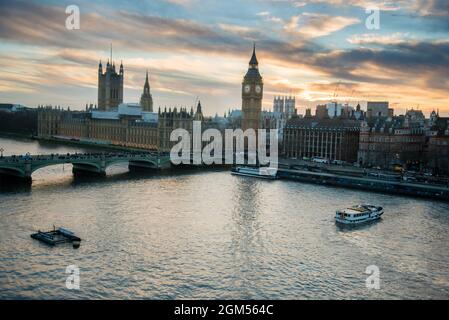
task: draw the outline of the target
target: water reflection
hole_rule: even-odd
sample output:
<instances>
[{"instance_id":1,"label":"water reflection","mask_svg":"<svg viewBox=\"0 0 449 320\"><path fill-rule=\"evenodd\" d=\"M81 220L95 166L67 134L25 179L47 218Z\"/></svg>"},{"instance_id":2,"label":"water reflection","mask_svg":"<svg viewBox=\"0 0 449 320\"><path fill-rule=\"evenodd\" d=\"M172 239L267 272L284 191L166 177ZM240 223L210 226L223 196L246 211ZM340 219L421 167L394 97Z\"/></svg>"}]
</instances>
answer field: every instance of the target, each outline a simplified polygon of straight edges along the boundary
<instances>
[{"instance_id":1,"label":"water reflection","mask_svg":"<svg viewBox=\"0 0 449 320\"><path fill-rule=\"evenodd\" d=\"M27 193L31 191L31 181L13 177L8 176L0 175L0 193Z\"/></svg>"}]
</instances>

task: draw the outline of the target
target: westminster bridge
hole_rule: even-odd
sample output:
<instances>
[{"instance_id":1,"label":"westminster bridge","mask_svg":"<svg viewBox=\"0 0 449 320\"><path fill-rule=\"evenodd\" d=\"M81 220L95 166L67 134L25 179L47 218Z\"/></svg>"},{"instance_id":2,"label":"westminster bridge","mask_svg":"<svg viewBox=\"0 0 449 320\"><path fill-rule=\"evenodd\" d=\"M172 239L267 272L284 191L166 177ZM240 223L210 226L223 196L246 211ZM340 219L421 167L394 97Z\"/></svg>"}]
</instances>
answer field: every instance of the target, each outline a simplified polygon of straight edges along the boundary
<instances>
[{"instance_id":1,"label":"westminster bridge","mask_svg":"<svg viewBox=\"0 0 449 320\"><path fill-rule=\"evenodd\" d=\"M170 157L168 153L146 152L124 152L120 153L104 152L102 153L78 153L56 154L34 155L27 154L25 155L0 157L0 175L12 176L30 180L33 172L41 168L54 165L69 164L73 164L73 173L89 173L105 175L108 167L115 164L124 163L128 163L130 168L160 169L170 166Z\"/></svg>"}]
</instances>

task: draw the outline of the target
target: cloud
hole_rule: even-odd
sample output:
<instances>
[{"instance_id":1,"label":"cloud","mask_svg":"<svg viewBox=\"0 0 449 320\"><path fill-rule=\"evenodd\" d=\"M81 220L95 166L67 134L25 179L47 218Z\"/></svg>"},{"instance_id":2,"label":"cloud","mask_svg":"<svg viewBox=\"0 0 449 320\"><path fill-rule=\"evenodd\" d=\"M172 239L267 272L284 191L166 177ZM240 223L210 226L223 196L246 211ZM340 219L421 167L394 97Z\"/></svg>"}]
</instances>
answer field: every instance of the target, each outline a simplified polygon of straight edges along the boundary
<instances>
[{"instance_id":1,"label":"cloud","mask_svg":"<svg viewBox=\"0 0 449 320\"><path fill-rule=\"evenodd\" d=\"M0 21L0 39L25 44L66 48L106 48L112 42L119 46L134 50L148 50L157 51L164 50L168 47L192 50L207 47L211 50L223 51L223 45L236 43L232 37L227 37L217 32L210 27L204 26L189 20L167 18L156 16L149 16L131 12L120 11L112 13L111 16L102 16L96 13L83 13L80 30L66 30L65 25L66 15L62 7L43 6L32 3L26 3L18 2L13 5L9 5L5 2L0 2L0 8L3 15Z\"/></svg>"},{"instance_id":2,"label":"cloud","mask_svg":"<svg viewBox=\"0 0 449 320\"><path fill-rule=\"evenodd\" d=\"M449 1L445 0L413 0L409 8L414 11L418 12L421 16L428 16L445 17L446 19L449 14Z\"/></svg>"},{"instance_id":3,"label":"cloud","mask_svg":"<svg viewBox=\"0 0 449 320\"><path fill-rule=\"evenodd\" d=\"M400 83L407 83L412 87L419 83L420 86L424 85L435 91L448 91L449 65L449 42L414 42L412 43L400 43L388 46L381 50L377 49L361 48L350 50L333 51L326 54L322 54L315 59L314 65L319 66L323 69L328 70L329 74L335 77L348 80L372 83L380 83L394 85Z\"/></svg>"},{"instance_id":4,"label":"cloud","mask_svg":"<svg viewBox=\"0 0 449 320\"><path fill-rule=\"evenodd\" d=\"M263 17L265 21L275 23L272 28L276 28L276 24L280 26L282 31L283 32L291 36L295 39L300 38L308 39L320 37L328 35L341 30L351 25L360 23L360 20L352 17L336 16L325 14L305 12L298 15L291 16L289 19L283 19L277 16L272 15L268 12L261 12L264 14L257 14Z\"/></svg>"},{"instance_id":5,"label":"cloud","mask_svg":"<svg viewBox=\"0 0 449 320\"><path fill-rule=\"evenodd\" d=\"M186 7L192 5L197 0L164 0L169 3Z\"/></svg>"},{"instance_id":6,"label":"cloud","mask_svg":"<svg viewBox=\"0 0 449 320\"><path fill-rule=\"evenodd\" d=\"M242 37L249 40L253 40L253 41L258 39L261 37L261 33L256 29L244 26L220 23L218 25L220 29L226 32L241 36Z\"/></svg>"},{"instance_id":7,"label":"cloud","mask_svg":"<svg viewBox=\"0 0 449 320\"><path fill-rule=\"evenodd\" d=\"M305 1L294 1L293 4L294 7L299 8L303 7L307 5L307 2Z\"/></svg>"},{"instance_id":8,"label":"cloud","mask_svg":"<svg viewBox=\"0 0 449 320\"><path fill-rule=\"evenodd\" d=\"M364 8L370 8L375 7L385 11L395 11L400 9L401 7L406 5L409 0L386 0L382 1L376 0L310 0L306 3L311 4L325 4L330 5L336 7L350 6ZM292 6L297 6L295 1Z\"/></svg>"},{"instance_id":9,"label":"cloud","mask_svg":"<svg viewBox=\"0 0 449 320\"><path fill-rule=\"evenodd\" d=\"M328 35L354 24L360 23L360 20L355 18L339 16L332 16L324 14L310 13L303 13L293 17L285 24L284 29L287 32L291 34L299 35L306 38L313 38Z\"/></svg>"},{"instance_id":10,"label":"cloud","mask_svg":"<svg viewBox=\"0 0 449 320\"><path fill-rule=\"evenodd\" d=\"M323 5L323 4L341 8L350 6L355 7L366 8L370 8L374 7L386 11L393 11L400 10L401 6L405 6L410 0L385 0L381 1L377 0L318 0L296 1L286 1L290 2L294 7L303 7L309 4L318 4ZM279 0L272 0L277 1Z\"/></svg>"},{"instance_id":11,"label":"cloud","mask_svg":"<svg viewBox=\"0 0 449 320\"><path fill-rule=\"evenodd\" d=\"M364 8L364 9L374 7L384 11L392 11L405 10L411 13L423 16L427 16L446 17L449 13L449 2L446 0L310 0L305 4L326 4L336 7L348 6ZM305 3L303 2L292 1L292 5L296 7Z\"/></svg>"},{"instance_id":12,"label":"cloud","mask_svg":"<svg viewBox=\"0 0 449 320\"><path fill-rule=\"evenodd\" d=\"M347 41L352 44L359 45L393 45L410 42L410 33L404 33L398 32L393 34L385 35L375 34L373 33L369 34L353 35L348 38Z\"/></svg>"}]
</instances>

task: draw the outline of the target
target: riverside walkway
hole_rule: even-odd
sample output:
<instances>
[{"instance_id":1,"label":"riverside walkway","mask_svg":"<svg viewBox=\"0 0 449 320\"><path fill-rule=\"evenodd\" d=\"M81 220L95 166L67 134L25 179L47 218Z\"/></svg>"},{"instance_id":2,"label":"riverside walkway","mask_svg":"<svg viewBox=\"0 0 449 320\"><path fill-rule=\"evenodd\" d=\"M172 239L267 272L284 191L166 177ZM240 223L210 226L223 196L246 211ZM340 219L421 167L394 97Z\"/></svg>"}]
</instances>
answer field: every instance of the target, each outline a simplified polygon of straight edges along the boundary
<instances>
[{"instance_id":1,"label":"riverside walkway","mask_svg":"<svg viewBox=\"0 0 449 320\"><path fill-rule=\"evenodd\" d=\"M357 176L324 172L314 172L306 170L288 169L278 169L278 176L282 179L292 180L341 187L373 191L385 193L397 194L438 199L440 200L449 201L449 185L444 185L430 184L414 182L386 180L367 176Z\"/></svg>"}]
</instances>

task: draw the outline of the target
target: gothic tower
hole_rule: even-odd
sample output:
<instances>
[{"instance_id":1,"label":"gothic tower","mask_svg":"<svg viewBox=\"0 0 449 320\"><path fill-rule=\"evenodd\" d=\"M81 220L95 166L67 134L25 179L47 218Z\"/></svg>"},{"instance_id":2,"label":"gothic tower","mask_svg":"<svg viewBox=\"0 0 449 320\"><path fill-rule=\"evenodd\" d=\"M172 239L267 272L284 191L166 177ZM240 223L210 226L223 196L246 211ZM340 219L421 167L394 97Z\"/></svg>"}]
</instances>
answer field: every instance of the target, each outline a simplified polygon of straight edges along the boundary
<instances>
[{"instance_id":1,"label":"gothic tower","mask_svg":"<svg viewBox=\"0 0 449 320\"><path fill-rule=\"evenodd\" d=\"M111 62L107 62L105 73L103 73L103 68L100 60L98 71L98 110L105 111L117 108L119 104L123 102L123 88L124 72L123 65L121 62L119 73L116 72L115 65L112 60L112 46L111 49Z\"/></svg>"},{"instance_id":2,"label":"gothic tower","mask_svg":"<svg viewBox=\"0 0 449 320\"><path fill-rule=\"evenodd\" d=\"M153 112L153 101L152 96L150 92L150 87L148 77L148 70L146 73L146 79L143 92L141 96L140 102L141 108L142 106L142 111L147 112Z\"/></svg>"},{"instance_id":3,"label":"gothic tower","mask_svg":"<svg viewBox=\"0 0 449 320\"><path fill-rule=\"evenodd\" d=\"M199 100L198 103L196 111L194 115L194 120L197 121L202 121L204 120L204 116L203 116L201 103Z\"/></svg>"},{"instance_id":4,"label":"gothic tower","mask_svg":"<svg viewBox=\"0 0 449 320\"><path fill-rule=\"evenodd\" d=\"M242 82L242 130L251 129L257 130L259 128L261 115L263 92L263 81L258 69L258 63L255 50L255 45L254 43L253 51L248 70Z\"/></svg>"}]
</instances>

